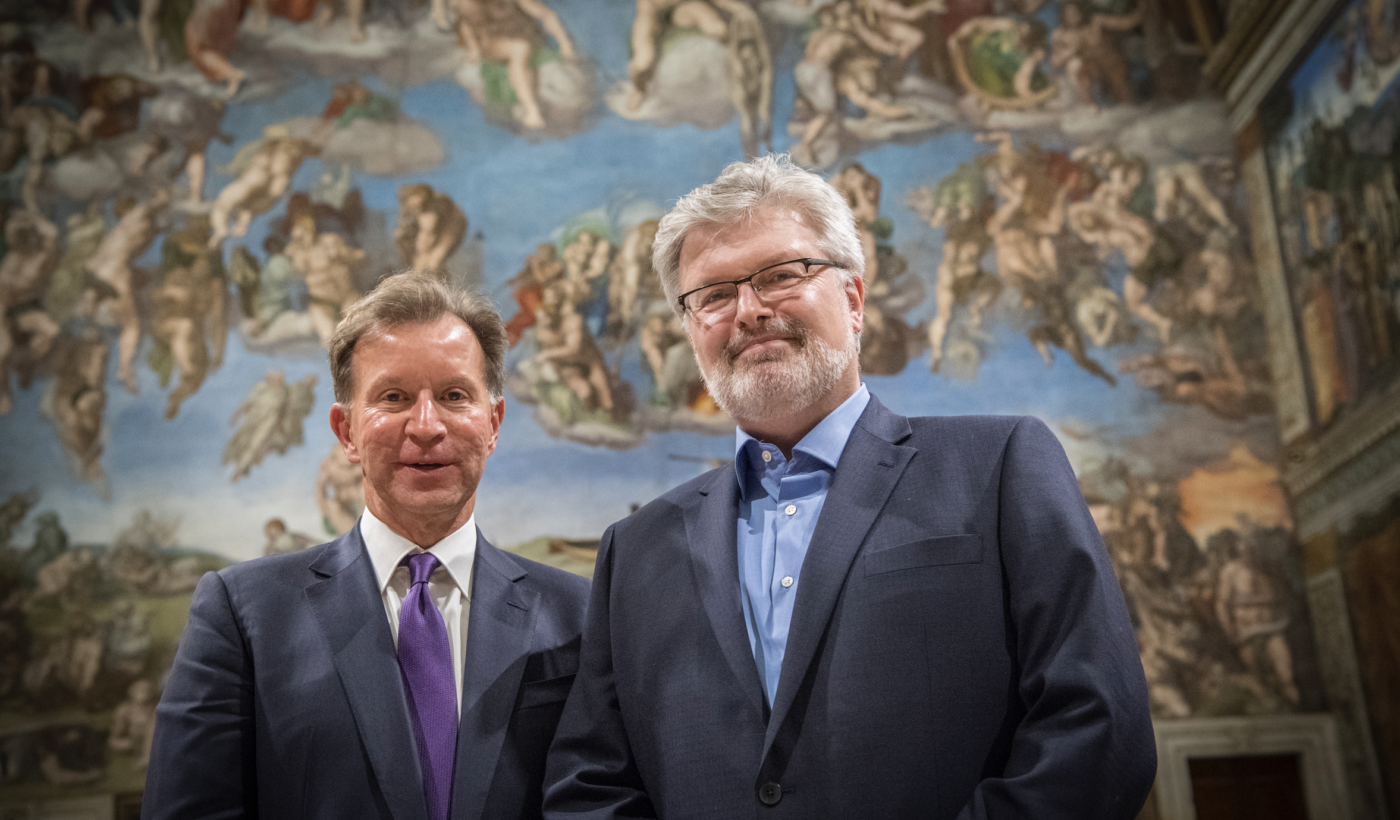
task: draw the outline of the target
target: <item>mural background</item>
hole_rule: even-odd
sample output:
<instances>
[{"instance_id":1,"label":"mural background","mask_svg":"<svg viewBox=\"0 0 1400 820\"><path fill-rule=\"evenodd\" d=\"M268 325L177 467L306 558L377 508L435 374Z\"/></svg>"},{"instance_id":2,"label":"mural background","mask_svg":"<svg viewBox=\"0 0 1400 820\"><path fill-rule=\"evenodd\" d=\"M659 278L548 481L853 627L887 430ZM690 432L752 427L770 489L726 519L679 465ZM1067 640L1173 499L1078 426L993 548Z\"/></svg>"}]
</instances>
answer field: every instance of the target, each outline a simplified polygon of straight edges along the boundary
<instances>
[{"instance_id":1,"label":"mural background","mask_svg":"<svg viewBox=\"0 0 1400 820\"><path fill-rule=\"evenodd\" d=\"M1383 392L1400 372L1396 346L1400 341L1400 265L1395 254L1400 245L1400 196L1396 187L1397 142L1400 138L1400 83L1400 27L1393 4L1347 3L1293 71L1272 90L1259 109L1287 283L1302 354L1314 425L1324 429L1369 396Z\"/></svg>"},{"instance_id":2,"label":"mural background","mask_svg":"<svg viewBox=\"0 0 1400 820\"><path fill-rule=\"evenodd\" d=\"M1393 805L1400 796L1400 786L1393 774L1400 769L1400 715L1394 694L1400 681L1400 604L1400 576L1400 498L1392 498L1385 508L1360 520L1339 539L1339 550L1352 627L1357 637L1357 655L1363 677L1380 764L1387 775L1388 798Z\"/></svg>"},{"instance_id":3,"label":"mural background","mask_svg":"<svg viewBox=\"0 0 1400 820\"><path fill-rule=\"evenodd\" d=\"M1157 717L1267 714L1323 708L1288 506L1277 475L1280 455L1241 193L1222 105L1204 91L1190 25L1178 5L1154 0L845 0L824 4L727 0L457 0L453 4L369 3L360 19L309 0L114 0L48 8L12 0L3 7L3 263L5 405L0 440L0 801L140 790L152 711L197 577L209 568L320 542L351 525L362 501L325 421L332 398L321 342L342 306L389 272L417 263L490 294L514 331L506 421L479 496L477 521L493 543L588 574L592 540L632 506L733 457L732 424L708 399L648 267L650 232L669 204L747 153L784 150L831 177L856 208L871 268L862 364L871 390L901 414L1036 413L1060 434L1112 555L1133 613ZM1392 64L1363 38L1336 47L1362 68Z\"/></svg>"}]
</instances>

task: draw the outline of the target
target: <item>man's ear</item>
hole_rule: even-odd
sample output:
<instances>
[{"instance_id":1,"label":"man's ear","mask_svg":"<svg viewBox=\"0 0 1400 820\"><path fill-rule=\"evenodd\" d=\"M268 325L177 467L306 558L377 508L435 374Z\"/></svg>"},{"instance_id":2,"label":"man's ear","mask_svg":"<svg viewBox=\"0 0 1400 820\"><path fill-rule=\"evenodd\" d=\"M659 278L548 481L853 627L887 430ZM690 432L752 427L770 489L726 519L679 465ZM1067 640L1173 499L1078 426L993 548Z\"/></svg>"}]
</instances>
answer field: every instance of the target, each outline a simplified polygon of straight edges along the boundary
<instances>
[{"instance_id":1,"label":"man's ear","mask_svg":"<svg viewBox=\"0 0 1400 820\"><path fill-rule=\"evenodd\" d=\"M863 321L865 290L865 284L862 276L855 276L844 286L844 293L848 301L849 307L852 313L854 322L854 330L858 335L863 329Z\"/></svg>"},{"instance_id":2,"label":"man's ear","mask_svg":"<svg viewBox=\"0 0 1400 820\"><path fill-rule=\"evenodd\" d=\"M505 400L503 396L497 400L491 410L491 423L492 431L488 456L495 451L498 441L501 426L505 413Z\"/></svg>"},{"instance_id":3,"label":"man's ear","mask_svg":"<svg viewBox=\"0 0 1400 820\"><path fill-rule=\"evenodd\" d=\"M338 402L331 405L329 420L331 428L340 443L348 461L356 464L360 463L360 458L354 441L351 434L351 426L349 416Z\"/></svg>"}]
</instances>

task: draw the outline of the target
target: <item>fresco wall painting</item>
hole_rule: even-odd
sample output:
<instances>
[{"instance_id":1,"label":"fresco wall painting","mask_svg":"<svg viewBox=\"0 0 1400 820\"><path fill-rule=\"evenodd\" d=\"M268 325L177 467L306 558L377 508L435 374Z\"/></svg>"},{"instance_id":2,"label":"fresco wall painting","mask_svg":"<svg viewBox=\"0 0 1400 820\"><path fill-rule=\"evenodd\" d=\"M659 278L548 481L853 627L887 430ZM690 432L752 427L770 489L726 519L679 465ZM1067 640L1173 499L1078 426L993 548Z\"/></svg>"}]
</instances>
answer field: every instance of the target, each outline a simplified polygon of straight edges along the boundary
<instances>
[{"instance_id":1,"label":"fresco wall painting","mask_svg":"<svg viewBox=\"0 0 1400 820\"><path fill-rule=\"evenodd\" d=\"M1189 10L1165 0L767 0L468 0L322 5L306 0L110 0L52 9L10 0L0 32L5 114L0 182L4 227L0 502L0 802L139 791L151 713L198 574L236 560L304 548L352 527L364 496L323 420L333 399L321 345L345 306L393 269L431 267L494 298L510 329L507 418L478 499L477 521L492 542L587 574L592 540L632 506L733 457L732 423L704 391L686 340L649 267L656 222L672 201L744 155L779 150L828 175L856 211L867 260L867 320L861 363L871 390L899 413L1036 413L1053 426L1069 453L1132 608L1157 718L1267 715L1324 709L1291 517L1279 480L1280 453L1245 206L1223 106L1205 90ZM1361 355L1357 372L1376 382L1390 372ZM1356 197L1391 203L1384 186Z\"/></svg>"},{"instance_id":2,"label":"fresco wall painting","mask_svg":"<svg viewBox=\"0 0 1400 820\"><path fill-rule=\"evenodd\" d=\"M1394 79L1400 68L1400 27L1393 8L1380 3L1344 3L1317 42L1264 100L1258 111L1271 178L1274 210L1314 424L1323 430L1371 396L1383 394L1400 369L1400 263L1396 262L1400 208L1395 179L1400 120L1400 86Z\"/></svg>"},{"instance_id":3,"label":"fresco wall painting","mask_svg":"<svg viewBox=\"0 0 1400 820\"><path fill-rule=\"evenodd\" d=\"M1361 519L1338 539L1338 554L1356 645L1356 652L1368 703L1373 734L1389 805L1400 806L1400 695L1400 591L1400 497L1396 497L1383 509Z\"/></svg>"}]
</instances>

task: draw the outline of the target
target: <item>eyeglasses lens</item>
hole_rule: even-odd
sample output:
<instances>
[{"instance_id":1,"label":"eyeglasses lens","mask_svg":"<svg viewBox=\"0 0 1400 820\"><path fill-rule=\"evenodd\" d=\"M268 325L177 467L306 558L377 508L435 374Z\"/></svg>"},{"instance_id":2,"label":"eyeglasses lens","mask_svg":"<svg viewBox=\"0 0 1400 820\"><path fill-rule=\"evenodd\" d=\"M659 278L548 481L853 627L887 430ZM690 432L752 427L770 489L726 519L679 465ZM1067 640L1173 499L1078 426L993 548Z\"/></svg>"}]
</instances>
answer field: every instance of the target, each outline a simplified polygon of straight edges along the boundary
<instances>
[{"instance_id":1,"label":"eyeglasses lens","mask_svg":"<svg viewBox=\"0 0 1400 820\"><path fill-rule=\"evenodd\" d=\"M759 272L747 280L759 298L766 302L788 291L808 278L807 267L801 262L792 262ZM732 311L737 303L739 283L719 283L694 293L687 297L687 309L702 317L720 316Z\"/></svg>"}]
</instances>

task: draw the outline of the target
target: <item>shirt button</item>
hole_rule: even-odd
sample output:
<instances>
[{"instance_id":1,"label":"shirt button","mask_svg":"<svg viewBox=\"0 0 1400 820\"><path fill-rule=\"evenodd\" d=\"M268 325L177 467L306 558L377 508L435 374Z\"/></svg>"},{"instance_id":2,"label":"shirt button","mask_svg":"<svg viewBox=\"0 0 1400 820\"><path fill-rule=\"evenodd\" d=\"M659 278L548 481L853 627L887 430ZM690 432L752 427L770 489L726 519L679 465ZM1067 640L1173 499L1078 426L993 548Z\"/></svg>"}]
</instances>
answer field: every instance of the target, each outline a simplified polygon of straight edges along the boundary
<instances>
[{"instance_id":1,"label":"shirt button","mask_svg":"<svg viewBox=\"0 0 1400 820\"><path fill-rule=\"evenodd\" d=\"M790 516L794 515L797 510L796 506L789 504L785 509L786 515Z\"/></svg>"},{"instance_id":2,"label":"shirt button","mask_svg":"<svg viewBox=\"0 0 1400 820\"><path fill-rule=\"evenodd\" d=\"M780 582L783 588L790 588L794 583L794 578L791 576L784 576Z\"/></svg>"},{"instance_id":3,"label":"shirt button","mask_svg":"<svg viewBox=\"0 0 1400 820\"><path fill-rule=\"evenodd\" d=\"M764 462L771 462L772 458L771 452L765 450L761 452L761 457Z\"/></svg>"}]
</instances>

